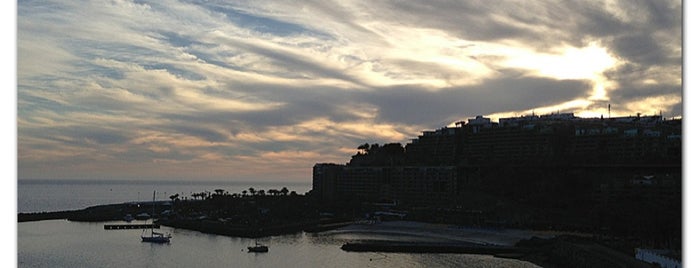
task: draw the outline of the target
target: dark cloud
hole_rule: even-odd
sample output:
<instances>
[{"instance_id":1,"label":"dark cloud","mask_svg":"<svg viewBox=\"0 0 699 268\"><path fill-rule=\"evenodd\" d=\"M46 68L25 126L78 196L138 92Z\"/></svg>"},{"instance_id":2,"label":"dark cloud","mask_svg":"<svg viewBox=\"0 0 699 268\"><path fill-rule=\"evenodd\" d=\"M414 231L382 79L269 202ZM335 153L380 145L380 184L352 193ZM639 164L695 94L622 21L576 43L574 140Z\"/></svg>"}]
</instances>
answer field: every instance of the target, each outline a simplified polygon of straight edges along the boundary
<instances>
[{"instance_id":1,"label":"dark cloud","mask_svg":"<svg viewBox=\"0 0 699 268\"><path fill-rule=\"evenodd\" d=\"M499 20L498 15L504 11L516 6L516 4L502 3L494 6L484 5L474 1L465 1L461 2L441 1L434 1L425 2L417 1L403 1L384 3L380 3L387 6L383 9L392 11L386 16L392 16L390 20L408 21L415 25L426 26L438 29L443 29L456 34L469 40L486 40L490 41L495 40L517 38L527 35L528 29Z\"/></svg>"},{"instance_id":2,"label":"dark cloud","mask_svg":"<svg viewBox=\"0 0 699 268\"><path fill-rule=\"evenodd\" d=\"M511 77L492 80L486 80L481 84L473 86L458 87L445 89L437 93L419 88L402 87L380 90L363 97L365 101L375 104L380 110L379 120L386 122L397 122L408 124L428 125L440 122L448 124L445 120L499 112L510 110L525 110L537 107L547 106L586 96L589 86L588 81L566 80L561 81L541 78L521 77Z\"/></svg>"},{"instance_id":3,"label":"dark cloud","mask_svg":"<svg viewBox=\"0 0 699 268\"><path fill-rule=\"evenodd\" d=\"M679 85L656 84L654 85L636 85L632 87L624 87L610 92L609 96L612 101L616 103L622 104L628 102L641 100L649 97L664 96L676 96L681 95L682 89Z\"/></svg>"},{"instance_id":4,"label":"dark cloud","mask_svg":"<svg viewBox=\"0 0 699 268\"><path fill-rule=\"evenodd\" d=\"M666 117L675 117L682 116L683 114L683 103L681 102L674 105L672 105L669 111L663 111L663 115Z\"/></svg>"},{"instance_id":5,"label":"dark cloud","mask_svg":"<svg viewBox=\"0 0 699 268\"><path fill-rule=\"evenodd\" d=\"M136 147L129 147L129 150L125 150L112 153L115 159L118 159L122 161L135 163L142 162L151 162L156 159L159 160L182 161L189 161L197 159L198 153L188 149L171 146L166 148L168 150L159 151L155 151L148 148L148 144Z\"/></svg>"},{"instance_id":6,"label":"dark cloud","mask_svg":"<svg viewBox=\"0 0 699 268\"><path fill-rule=\"evenodd\" d=\"M126 135L124 135L110 131L102 131L90 129L82 133L82 138L94 141L100 144L122 144L130 138Z\"/></svg>"},{"instance_id":7,"label":"dark cloud","mask_svg":"<svg viewBox=\"0 0 699 268\"><path fill-rule=\"evenodd\" d=\"M643 34L639 34L635 35L623 35L615 38L612 42L612 49L620 56L626 59L632 60L633 62L644 65L652 65L665 63L670 60L666 55L666 53L657 43L653 38Z\"/></svg>"},{"instance_id":8,"label":"dark cloud","mask_svg":"<svg viewBox=\"0 0 699 268\"><path fill-rule=\"evenodd\" d=\"M174 134L182 134L190 136L198 137L207 141L212 142L222 142L228 140L227 136L214 130L204 127L198 127L192 126L191 122L190 124L186 125L176 125L172 124L167 126L171 131L167 131Z\"/></svg>"},{"instance_id":9,"label":"dark cloud","mask_svg":"<svg viewBox=\"0 0 699 268\"><path fill-rule=\"evenodd\" d=\"M75 76L80 77L88 76L93 75L98 75L102 77L112 79L119 80L125 78L124 72L121 70L113 68L97 65L90 62L80 62L75 64L76 70L71 71Z\"/></svg>"},{"instance_id":10,"label":"dark cloud","mask_svg":"<svg viewBox=\"0 0 699 268\"><path fill-rule=\"evenodd\" d=\"M675 49L681 46L680 40L682 29L681 18L682 14L681 5L676 1L652 1L642 0L638 1L621 1L619 11L627 17L625 20L618 19L618 15L610 13L597 6L575 2L571 2L575 9L584 11L579 15L573 15L573 21L577 27L571 29L571 33L585 37L601 40L605 44L609 45L610 52L630 62L638 64L644 68L650 68L657 65L678 64L680 56ZM571 40L577 36L570 35Z\"/></svg>"},{"instance_id":11,"label":"dark cloud","mask_svg":"<svg viewBox=\"0 0 699 268\"><path fill-rule=\"evenodd\" d=\"M659 63L672 56L674 52L662 49L653 35L660 32L673 33L678 37L681 33L681 5L676 1L657 1L647 0L618 2L620 10L613 12L600 5L593 4L583 1L570 1L502 2L495 5L487 5L474 1L459 2L438 0L426 2L403 1L397 2L378 2L391 12L377 18L389 17L385 20L396 20L418 26L425 26L446 30L467 40L493 41L504 40L515 40L544 50L567 44L578 46L586 46L588 41L599 40L610 43L614 54L623 56L632 61L642 63ZM623 20L620 15L629 17Z\"/></svg>"},{"instance_id":12,"label":"dark cloud","mask_svg":"<svg viewBox=\"0 0 699 268\"><path fill-rule=\"evenodd\" d=\"M29 137L55 142L54 145L43 145L46 146L54 146L57 150L61 150L59 144L81 147L92 147L93 144L100 145L107 145L124 144L131 138L131 134L129 130L117 129L113 129L109 127L97 126L89 126L81 125L68 127L63 126L51 127L46 127L39 130L35 129L22 129L22 133Z\"/></svg>"},{"instance_id":13,"label":"dark cloud","mask_svg":"<svg viewBox=\"0 0 699 268\"><path fill-rule=\"evenodd\" d=\"M292 125L323 116L338 123L360 120L353 109L360 109L365 105L378 108L377 123L431 125L438 124L454 118L463 118L480 114L496 113L505 110L523 110L560 103L573 99L586 97L590 87L589 82L574 80L558 80L517 76L518 72L509 72L503 69L503 73L511 73L511 77L484 81L481 85L440 89L437 93L434 90L417 86L397 86L385 88L376 88L370 91L354 90L340 90L332 88L299 88L289 87L279 88L272 86L247 89L259 96L275 101L285 101L284 105L271 110L239 112L226 114L201 116L198 120L210 120L214 118L234 118L248 125L262 126L267 127Z\"/></svg>"},{"instance_id":14,"label":"dark cloud","mask_svg":"<svg viewBox=\"0 0 699 268\"><path fill-rule=\"evenodd\" d=\"M336 122L349 121L355 120L358 118L343 109L348 105L360 99L356 96L362 94L360 91L340 89L332 87L323 87L315 86L299 87L291 85L287 86L250 84L241 83L234 85L229 85L238 91L275 103L283 103L277 107L267 110L235 112L229 117L251 124L263 126L283 126L290 125L306 121L313 118L323 117L327 117Z\"/></svg>"},{"instance_id":15,"label":"dark cloud","mask_svg":"<svg viewBox=\"0 0 699 268\"><path fill-rule=\"evenodd\" d=\"M182 68L177 67L171 64L158 63L154 64L144 64L144 70L163 70L179 78L189 80L198 81L202 81L206 79L206 77L198 73Z\"/></svg>"},{"instance_id":16,"label":"dark cloud","mask_svg":"<svg viewBox=\"0 0 699 268\"><path fill-rule=\"evenodd\" d=\"M287 72L291 73L293 77L297 77L307 75L314 78L334 78L339 80L351 82L358 85L363 85L363 82L347 74L341 70L326 66L320 62L316 62L306 58L304 55L298 55L290 51L282 51L246 42L241 42L237 46L248 51L262 56L275 62L277 66L285 67Z\"/></svg>"},{"instance_id":17,"label":"dark cloud","mask_svg":"<svg viewBox=\"0 0 699 268\"><path fill-rule=\"evenodd\" d=\"M206 46L207 44L199 42L192 37L173 32L160 32L159 35L163 37L161 39L172 45L176 47L190 47L194 45L202 46ZM210 45L213 46L215 45Z\"/></svg>"},{"instance_id":18,"label":"dark cloud","mask_svg":"<svg viewBox=\"0 0 699 268\"><path fill-rule=\"evenodd\" d=\"M204 8L212 11L224 14L231 22L243 28L250 29L264 33L267 33L279 36L299 35L300 34L306 35L310 34L317 35L324 35L302 25L283 21L268 17L248 13L238 9L228 7L222 4L213 4L210 2L200 2L199 4Z\"/></svg>"}]
</instances>

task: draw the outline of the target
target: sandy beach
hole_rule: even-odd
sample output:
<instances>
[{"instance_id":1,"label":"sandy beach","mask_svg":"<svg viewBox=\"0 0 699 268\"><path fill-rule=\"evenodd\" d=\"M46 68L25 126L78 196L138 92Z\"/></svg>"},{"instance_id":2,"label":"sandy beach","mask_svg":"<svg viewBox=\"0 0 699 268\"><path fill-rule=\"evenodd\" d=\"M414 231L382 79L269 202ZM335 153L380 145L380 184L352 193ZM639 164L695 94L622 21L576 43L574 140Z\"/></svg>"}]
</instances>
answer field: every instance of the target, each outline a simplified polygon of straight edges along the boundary
<instances>
[{"instance_id":1,"label":"sandy beach","mask_svg":"<svg viewBox=\"0 0 699 268\"><path fill-rule=\"evenodd\" d=\"M542 238L550 238L555 236L550 233L540 232L527 230L505 229L495 229L468 227L445 224L440 224L406 221L387 221L383 222L350 225L329 231L325 234L340 236L349 235L353 237L366 237L365 240L375 240L377 239L395 241L434 242L466 242L487 245L491 245L512 246L519 241L523 239L528 239L534 236Z\"/></svg>"}]
</instances>

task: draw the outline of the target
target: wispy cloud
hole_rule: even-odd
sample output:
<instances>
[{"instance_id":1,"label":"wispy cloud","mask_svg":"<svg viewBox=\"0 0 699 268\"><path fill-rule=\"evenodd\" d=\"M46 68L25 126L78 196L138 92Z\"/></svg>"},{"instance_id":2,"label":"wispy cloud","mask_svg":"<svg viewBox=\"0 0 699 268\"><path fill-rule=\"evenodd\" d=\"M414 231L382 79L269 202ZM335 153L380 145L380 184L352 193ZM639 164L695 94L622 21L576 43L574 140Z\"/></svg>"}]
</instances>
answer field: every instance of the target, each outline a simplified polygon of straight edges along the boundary
<instances>
[{"instance_id":1,"label":"wispy cloud","mask_svg":"<svg viewBox=\"0 0 699 268\"><path fill-rule=\"evenodd\" d=\"M496 117L526 113L563 111L595 116L612 104L615 115L662 113L667 116L681 116L682 51L681 40L681 1L539 1L535 2L373 1L148 1L83 1L18 1L18 103L18 161L20 178L77 178L282 179L310 180L310 168L316 162L345 162L360 143L406 142L426 129L434 129L479 113Z\"/></svg>"}]
</instances>

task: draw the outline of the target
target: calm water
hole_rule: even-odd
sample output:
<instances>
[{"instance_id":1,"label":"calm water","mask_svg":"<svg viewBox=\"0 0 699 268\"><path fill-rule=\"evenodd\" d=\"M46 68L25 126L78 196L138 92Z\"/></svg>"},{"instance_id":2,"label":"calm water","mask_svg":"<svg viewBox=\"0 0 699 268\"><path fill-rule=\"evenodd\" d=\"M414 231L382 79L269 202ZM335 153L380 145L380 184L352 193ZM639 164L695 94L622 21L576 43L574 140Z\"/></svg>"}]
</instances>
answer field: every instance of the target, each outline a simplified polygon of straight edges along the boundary
<instances>
[{"instance_id":1,"label":"calm water","mask_svg":"<svg viewBox=\"0 0 699 268\"><path fill-rule=\"evenodd\" d=\"M416 234L413 227L389 226L378 232L370 231L355 226L319 233L302 233L257 239L262 243L269 245L269 253L247 253L246 247L255 243L251 239L214 235L163 226L160 231L173 233L172 243L163 245L140 242L141 230L103 230L104 223L84 223L61 220L17 223L17 259L19 267L538 267L530 263L507 259L501 259L486 255L452 254L357 253L341 251L341 245L349 241L378 239L407 241L422 240L459 239L497 242L512 239L511 234L477 231L456 236L451 236L449 229L435 236L431 230ZM311 185L297 184L223 184L207 183L200 185L177 183L166 184L140 183L133 184L118 182L107 183L61 182L35 182L29 183L18 183L18 211L50 211L83 208L90 205L131 201L135 198L150 199L154 188L169 194L195 192L220 188L232 192L239 192L252 186L257 189L279 189L283 186L301 193L307 192Z\"/></svg>"},{"instance_id":2,"label":"calm water","mask_svg":"<svg viewBox=\"0 0 699 268\"><path fill-rule=\"evenodd\" d=\"M163 245L140 242L141 230L103 230L103 223L79 223L60 220L22 223L18 224L18 267L538 267L530 263L507 259L501 259L486 255L454 254L409 254L387 253L362 253L344 252L340 248L344 242L357 239L386 239L409 240L416 238L411 236L389 235L334 231L313 234L305 233L264 238L257 240L271 247L268 253L247 253L246 247L255 243L250 239L205 234L193 231L163 227L161 231L170 231L173 235L172 243Z\"/></svg>"}]
</instances>

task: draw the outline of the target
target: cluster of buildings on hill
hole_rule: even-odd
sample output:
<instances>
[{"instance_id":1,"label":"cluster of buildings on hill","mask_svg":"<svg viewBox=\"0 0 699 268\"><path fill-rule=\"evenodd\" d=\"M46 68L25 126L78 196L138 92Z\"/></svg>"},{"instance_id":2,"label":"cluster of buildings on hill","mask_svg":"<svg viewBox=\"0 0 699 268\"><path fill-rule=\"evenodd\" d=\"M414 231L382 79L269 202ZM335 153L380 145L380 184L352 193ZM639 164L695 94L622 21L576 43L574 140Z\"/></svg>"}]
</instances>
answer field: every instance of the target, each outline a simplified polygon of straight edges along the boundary
<instances>
[{"instance_id":1,"label":"cluster of buildings on hill","mask_svg":"<svg viewBox=\"0 0 699 268\"><path fill-rule=\"evenodd\" d=\"M606 118L580 118L571 113L538 116L534 115L500 119L498 123L481 116L458 122L454 126L424 132L404 147L400 144L370 145L360 146L361 151L346 164L320 163L313 166L313 193L324 201L357 200L376 202L386 201L415 206L443 206L454 205L460 194L466 188L482 188L495 183L506 183L519 177L546 177L562 180L572 176L591 177L593 191L614 192L603 180L607 178L629 178L639 175L669 174L674 177L679 177L681 172L681 120L666 120L659 116L637 116ZM587 195L593 197L605 197L604 193Z\"/></svg>"}]
</instances>

